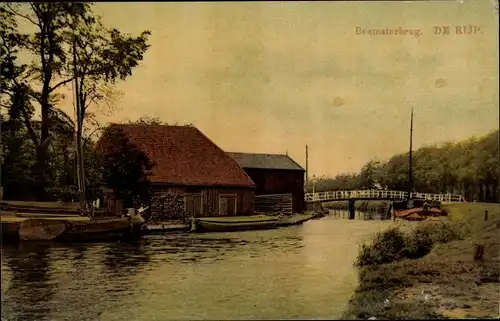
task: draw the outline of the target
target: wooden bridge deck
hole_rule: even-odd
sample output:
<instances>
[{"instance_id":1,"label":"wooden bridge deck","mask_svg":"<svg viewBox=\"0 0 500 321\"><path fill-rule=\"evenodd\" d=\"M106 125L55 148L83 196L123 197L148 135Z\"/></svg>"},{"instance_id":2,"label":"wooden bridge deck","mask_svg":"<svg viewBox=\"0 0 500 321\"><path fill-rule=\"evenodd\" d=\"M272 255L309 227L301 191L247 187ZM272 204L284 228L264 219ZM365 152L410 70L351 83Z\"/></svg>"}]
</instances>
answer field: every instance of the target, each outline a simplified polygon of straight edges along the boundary
<instances>
[{"instance_id":1,"label":"wooden bridge deck","mask_svg":"<svg viewBox=\"0 0 500 321\"><path fill-rule=\"evenodd\" d=\"M319 202L338 201L354 199L355 200L400 200L408 198L408 192L399 191L379 190L354 190L352 191L330 191L310 193L305 193L305 198L306 202ZM443 203L459 203L466 202L463 196L459 195L445 194L417 193L411 193L411 198L418 198L435 201L439 201Z\"/></svg>"}]
</instances>

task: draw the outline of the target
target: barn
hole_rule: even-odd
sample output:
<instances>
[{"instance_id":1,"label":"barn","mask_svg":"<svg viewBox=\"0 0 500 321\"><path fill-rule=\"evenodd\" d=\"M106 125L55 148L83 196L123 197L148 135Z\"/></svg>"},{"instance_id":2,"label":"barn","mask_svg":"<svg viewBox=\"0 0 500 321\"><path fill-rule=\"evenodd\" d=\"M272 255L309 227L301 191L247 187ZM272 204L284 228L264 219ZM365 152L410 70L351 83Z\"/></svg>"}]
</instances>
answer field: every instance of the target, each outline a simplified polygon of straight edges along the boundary
<instances>
[{"instance_id":1,"label":"barn","mask_svg":"<svg viewBox=\"0 0 500 321\"><path fill-rule=\"evenodd\" d=\"M228 153L248 175L256 185L255 195L286 194L292 194L292 211L299 214L305 210L304 187L304 182L305 170L300 165L287 155L276 154L240 153L233 153Z\"/></svg>"},{"instance_id":2,"label":"barn","mask_svg":"<svg viewBox=\"0 0 500 321\"><path fill-rule=\"evenodd\" d=\"M250 215L254 213L254 193L255 185L249 176L240 168L236 162L199 130L192 126L180 126L141 124L111 124L107 130L118 129L154 163L149 179L155 195L168 194L182 195L184 200L185 215L198 217L203 216L217 216ZM105 148L114 142L99 142L100 148Z\"/></svg>"}]
</instances>

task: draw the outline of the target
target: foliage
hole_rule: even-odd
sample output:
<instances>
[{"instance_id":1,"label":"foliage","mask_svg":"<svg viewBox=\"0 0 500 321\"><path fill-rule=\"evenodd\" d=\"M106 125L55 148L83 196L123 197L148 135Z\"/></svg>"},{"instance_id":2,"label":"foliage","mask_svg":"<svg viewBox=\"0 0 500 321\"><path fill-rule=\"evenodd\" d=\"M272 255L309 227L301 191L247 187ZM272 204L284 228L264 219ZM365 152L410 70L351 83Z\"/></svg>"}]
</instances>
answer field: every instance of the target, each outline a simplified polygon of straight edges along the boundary
<instances>
[{"instance_id":1,"label":"foliage","mask_svg":"<svg viewBox=\"0 0 500 321\"><path fill-rule=\"evenodd\" d=\"M127 123L131 124L135 124L154 125L168 125L168 123L163 121L158 117L141 116L141 117L134 121L130 121Z\"/></svg>"},{"instance_id":2,"label":"foliage","mask_svg":"<svg viewBox=\"0 0 500 321\"><path fill-rule=\"evenodd\" d=\"M457 226L449 223L441 222L424 223L419 225L409 232L404 232L396 227L391 228L383 232L377 234L371 243L367 244L362 244L357 258L356 265L361 266L388 263L405 259L413 259L422 257L429 253L435 244L440 243L445 243L463 238Z\"/></svg>"},{"instance_id":3,"label":"foliage","mask_svg":"<svg viewBox=\"0 0 500 321\"><path fill-rule=\"evenodd\" d=\"M355 210L358 211L373 213L373 212L381 214L386 214L390 206L390 201L380 201L374 200L372 201L355 201ZM335 201L333 202L323 203L323 207L329 209L348 211L348 201Z\"/></svg>"},{"instance_id":4,"label":"foliage","mask_svg":"<svg viewBox=\"0 0 500 321\"><path fill-rule=\"evenodd\" d=\"M102 174L93 151L92 133L84 135L84 126L90 120L89 126L100 127L95 121L95 114L87 110L93 106L101 108L102 101L109 109L113 109L113 102L119 95L113 86L116 82L127 78L142 59L149 46L147 42L150 31L145 31L136 37L124 34L117 29L104 27L99 16L92 12L93 4L81 2L47 3L32 2L28 3L0 3L1 70L0 85L1 95L0 99L1 107L8 110L8 118L2 120L4 127L9 127L2 136L5 152L2 168L2 179L7 191L5 196L14 197L9 191L21 190L39 200L47 200L52 197L48 191L58 190L56 197L74 198L77 155L75 151L75 132L83 141L82 152L87 173L85 180L90 189L94 189ZM79 79L77 97L78 105L83 107L77 109L77 119L73 120L58 107L60 99L59 89L75 80ZM29 26L33 31L29 33L22 33L20 25ZM21 62L17 57L23 54L29 60ZM36 111L40 111L41 121L34 119ZM17 150L13 147L17 144L21 147Z\"/></svg>"},{"instance_id":5,"label":"foliage","mask_svg":"<svg viewBox=\"0 0 500 321\"><path fill-rule=\"evenodd\" d=\"M136 120L131 120L126 123L130 124L134 124L151 125L163 125L176 126L181 125L177 122L171 123L162 120L158 117L152 117L144 115L140 117ZM183 125L186 126L194 126L190 123Z\"/></svg>"},{"instance_id":6,"label":"foliage","mask_svg":"<svg viewBox=\"0 0 500 321\"><path fill-rule=\"evenodd\" d=\"M399 260L383 264L367 265L359 268L359 286L350 301L343 317L351 319L366 319L373 317L380 319L412 319L447 318L442 313L446 310L460 313L460 318L488 318L498 315L498 286L500 271L499 261L500 245L498 236L500 224L500 210L497 204L470 203L446 205L454 223L463 223L471 228L464 230L453 224L459 229L447 228L437 225L428 225L418 228L413 237L431 238L438 242L453 241L434 245L430 253L420 258L409 260ZM479 262L473 259L475 244L482 244L484 248L484 260ZM489 221L484 221L484 211L490 212ZM453 297L453 305L447 307L449 297ZM456 240L458 231L461 239ZM429 295L427 300L425 294Z\"/></svg>"},{"instance_id":7,"label":"foliage","mask_svg":"<svg viewBox=\"0 0 500 321\"><path fill-rule=\"evenodd\" d=\"M4 198L11 199L21 199L30 196L28 191L35 188L35 181L30 174L35 162L34 156L34 147L28 136L23 124L18 120L10 120L2 121L2 133L1 137L2 141L2 165L1 172L2 186L4 189Z\"/></svg>"},{"instance_id":8,"label":"foliage","mask_svg":"<svg viewBox=\"0 0 500 321\"><path fill-rule=\"evenodd\" d=\"M150 171L154 165L142 151L128 139L121 129L111 126L103 133L101 139L100 154L99 156L103 171L103 181L114 193L116 198L124 200L125 206L132 206L137 197L142 203L149 203L151 192L151 185L148 178Z\"/></svg>"},{"instance_id":9,"label":"foliage","mask_svg":"<svg viewBox=\"0 0 500 321\"><path fill-rule=\"evenodd\" d=\"M456 143L446 143L440 146L427 146L414 151L413 158L413 190L428 193L447 193L463 195L468 201L499 201L500 166L499 149L499 131L497 130L479 138L472 138ZM315 181L315 191L366 189L379 187L385 189L406 191L408 187L408 153L395 155L388 160L383 162L371 160L364 166L358 174L340 174L333 178L323 177ZM307 192L312 192L312 181L306 183Z\"/></svg>"}]
</instances>

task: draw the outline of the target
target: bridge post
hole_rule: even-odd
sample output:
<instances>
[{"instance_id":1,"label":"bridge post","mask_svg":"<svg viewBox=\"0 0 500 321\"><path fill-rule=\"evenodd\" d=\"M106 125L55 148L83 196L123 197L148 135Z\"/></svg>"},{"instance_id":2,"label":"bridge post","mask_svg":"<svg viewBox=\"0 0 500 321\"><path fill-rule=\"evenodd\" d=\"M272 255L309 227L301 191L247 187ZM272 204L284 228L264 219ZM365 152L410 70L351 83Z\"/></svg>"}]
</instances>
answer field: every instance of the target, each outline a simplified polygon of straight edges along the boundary
<instances>
[{"instance_id":1,"label":"bridge post","mask_svg":"<svg viewBox=\"0 0 500 321\"><path fill-rule=\"evenodd\" d=\"M351 198L352 199L349 199L348 207L349 211L349 219L351 220L355 218L355 200Z\"/></svg>"}]
</instances>

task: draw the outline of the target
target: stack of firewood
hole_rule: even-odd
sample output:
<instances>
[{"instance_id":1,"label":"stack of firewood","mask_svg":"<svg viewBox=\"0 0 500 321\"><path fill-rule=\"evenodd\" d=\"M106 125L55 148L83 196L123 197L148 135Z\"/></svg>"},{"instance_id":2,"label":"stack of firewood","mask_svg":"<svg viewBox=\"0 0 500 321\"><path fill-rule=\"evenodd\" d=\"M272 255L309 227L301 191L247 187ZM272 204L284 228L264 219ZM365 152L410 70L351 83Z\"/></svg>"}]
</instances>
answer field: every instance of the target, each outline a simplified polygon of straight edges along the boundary
<instances>
[{"instance_id":1,"label":"stack of firewood","mask_svg":"<svg viewBox=\"0 0 500 321\"><path fill-rule=\"evenodd\" d=\"M184 203L184 198L182 194L169 193L161 195L157 196L154 196L151 201L151 220L156 221L183 220L185 216Z\"/></svg>"}]
</instances>

